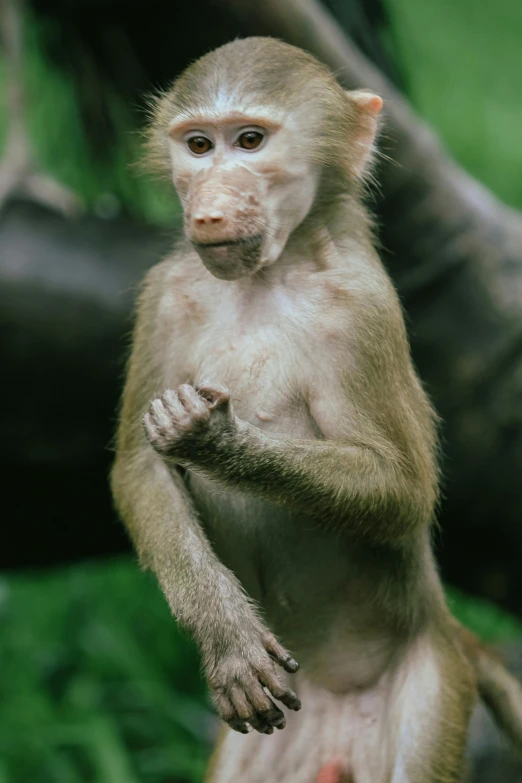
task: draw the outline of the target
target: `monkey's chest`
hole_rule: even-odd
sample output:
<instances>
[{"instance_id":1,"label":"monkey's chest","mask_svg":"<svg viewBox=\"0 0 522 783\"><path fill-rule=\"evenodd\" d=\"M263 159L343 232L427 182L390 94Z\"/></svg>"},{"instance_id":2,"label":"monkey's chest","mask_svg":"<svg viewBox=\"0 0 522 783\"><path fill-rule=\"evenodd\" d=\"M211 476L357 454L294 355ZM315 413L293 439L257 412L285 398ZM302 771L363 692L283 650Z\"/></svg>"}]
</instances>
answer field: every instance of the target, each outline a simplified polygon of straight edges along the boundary
<instances>
[{"instance_id":1,"label":"monkey's chest","mask_svg":"<svg viewBox=\"0 0 522 783\"><path fill-rule=\"evenodd\" d=\"M319 434L310 414L306 399L318 362L313 358L314 348L290 330L285 334L269 328L263 328L247 333L222 328L214 330L187 353L187 376L193 384L207 382L224 384L230 390L236 416L260 428L294 437L318 437Z\"/></svg>"}]
</instances>

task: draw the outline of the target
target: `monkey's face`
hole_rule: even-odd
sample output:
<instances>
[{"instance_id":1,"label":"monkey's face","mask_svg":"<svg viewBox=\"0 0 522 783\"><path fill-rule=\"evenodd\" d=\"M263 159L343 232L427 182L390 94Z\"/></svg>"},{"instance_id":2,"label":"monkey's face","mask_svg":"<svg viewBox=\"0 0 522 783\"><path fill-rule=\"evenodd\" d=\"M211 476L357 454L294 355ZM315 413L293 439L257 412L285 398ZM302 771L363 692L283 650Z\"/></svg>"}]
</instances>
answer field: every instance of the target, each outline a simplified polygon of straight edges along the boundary
<instances>
[{"instance_id":1,"label":"monkey's face","mask_svg":"<svg viewBox=\"0 0 522 783\"><path fill-rule=\"evenodd\" d=\"M230 280L253 274L276 261L282 252L292 231L301 223L310 210L317 190L319 175L318 166L311 164L298 142L290 119L276 121L272 112L270 118L229 112L216 120L203 117L175 123L169 132L174 184L183 204L185 231L207 269L218 278Z\"/></svg>"}]
</instances>

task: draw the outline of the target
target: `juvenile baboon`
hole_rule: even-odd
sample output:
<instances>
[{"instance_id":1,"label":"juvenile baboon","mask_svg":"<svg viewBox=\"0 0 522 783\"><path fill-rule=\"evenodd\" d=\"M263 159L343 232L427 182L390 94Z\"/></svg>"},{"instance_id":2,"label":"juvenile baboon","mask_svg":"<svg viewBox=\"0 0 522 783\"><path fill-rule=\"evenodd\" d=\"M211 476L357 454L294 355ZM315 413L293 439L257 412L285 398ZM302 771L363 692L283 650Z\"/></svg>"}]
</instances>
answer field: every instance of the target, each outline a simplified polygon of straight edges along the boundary
<instances>
[{"instance_id":1,"label":"juvenile baboon","mask_svg":"<svg viewBox=\"0 0 522 783\"><path fill-rule=\"evenodd\" d=\"M381 99L367 91L345 92L326 68L305 52L272 39L252 38L225 45L191 65L154 106L148 153L154 165L168 168L184 209L185 236L170 256L149 272L142 292L122 408L112 480L115 499L144 565L154 570L175 617L197 640L214 705L229 726L214 756L207 780L213 783L455 783L463 780L465 739L478 681L514 736L519 730L519 685L460 631L447 609L429 541L437 497L436 434L433 411L413 369L400 304L373 246L371 221L360 197L371 161Z\"/></svg>"}]
</instances>

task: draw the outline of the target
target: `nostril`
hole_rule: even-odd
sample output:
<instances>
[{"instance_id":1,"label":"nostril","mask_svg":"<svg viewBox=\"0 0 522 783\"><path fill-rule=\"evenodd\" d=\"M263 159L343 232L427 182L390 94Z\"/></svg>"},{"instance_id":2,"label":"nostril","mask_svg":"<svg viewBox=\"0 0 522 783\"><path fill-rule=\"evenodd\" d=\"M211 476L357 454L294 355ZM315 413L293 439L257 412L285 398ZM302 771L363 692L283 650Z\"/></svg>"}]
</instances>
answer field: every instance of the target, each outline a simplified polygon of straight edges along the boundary
<instances>
[{"instance_id":1,"label":"nostril","mask_svg":"<svg viewBox=\"0 0 522 783\"><path fill-rule=\"evenodd\" d=\"M195 225L202 226L212 224L217 224L222 223L224 219L223 215L213 214L215 215L208 215L198 216L194 218Z\"/></svg>"}]
</instances>

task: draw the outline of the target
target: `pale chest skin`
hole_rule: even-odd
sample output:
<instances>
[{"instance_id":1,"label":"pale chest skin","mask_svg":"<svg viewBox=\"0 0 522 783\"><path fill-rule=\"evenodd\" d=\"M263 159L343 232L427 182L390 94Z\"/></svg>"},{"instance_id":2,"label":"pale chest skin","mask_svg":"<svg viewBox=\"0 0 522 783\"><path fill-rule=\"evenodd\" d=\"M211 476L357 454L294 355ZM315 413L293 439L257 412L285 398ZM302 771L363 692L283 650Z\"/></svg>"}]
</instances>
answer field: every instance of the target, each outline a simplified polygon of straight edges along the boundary
<instances>
[{"instance_id":1,"label":"pale chest skin","mask_svg":"<svg viewBox=\"0 0 522 783\"><path fill-rule=\"evenodd\" d=\"M175 266L161 307L169 325L162 337L166 352L164 388L175 388L179 383L224 383L230 390L236 416L267 432L291 438L340 438L353 413L343 385L343 375L350 371L351 305L359 284L356 272L334 256L319 266L316 262L265 273L258 281L219 281L199 266L197 257L188 257ZM307 673L327 688L342 692L376 682L405 639L379 600L380 588L396 565L393 558L380 558L378 554L333 530L321 529L314 520L241 493L226 490L190 471L185 478L207 534L219 557L238 577L249 595L258 602L270 626L294 653ZM407 590L407 578L396 589Z\"/></svg>"}]
</instances>

